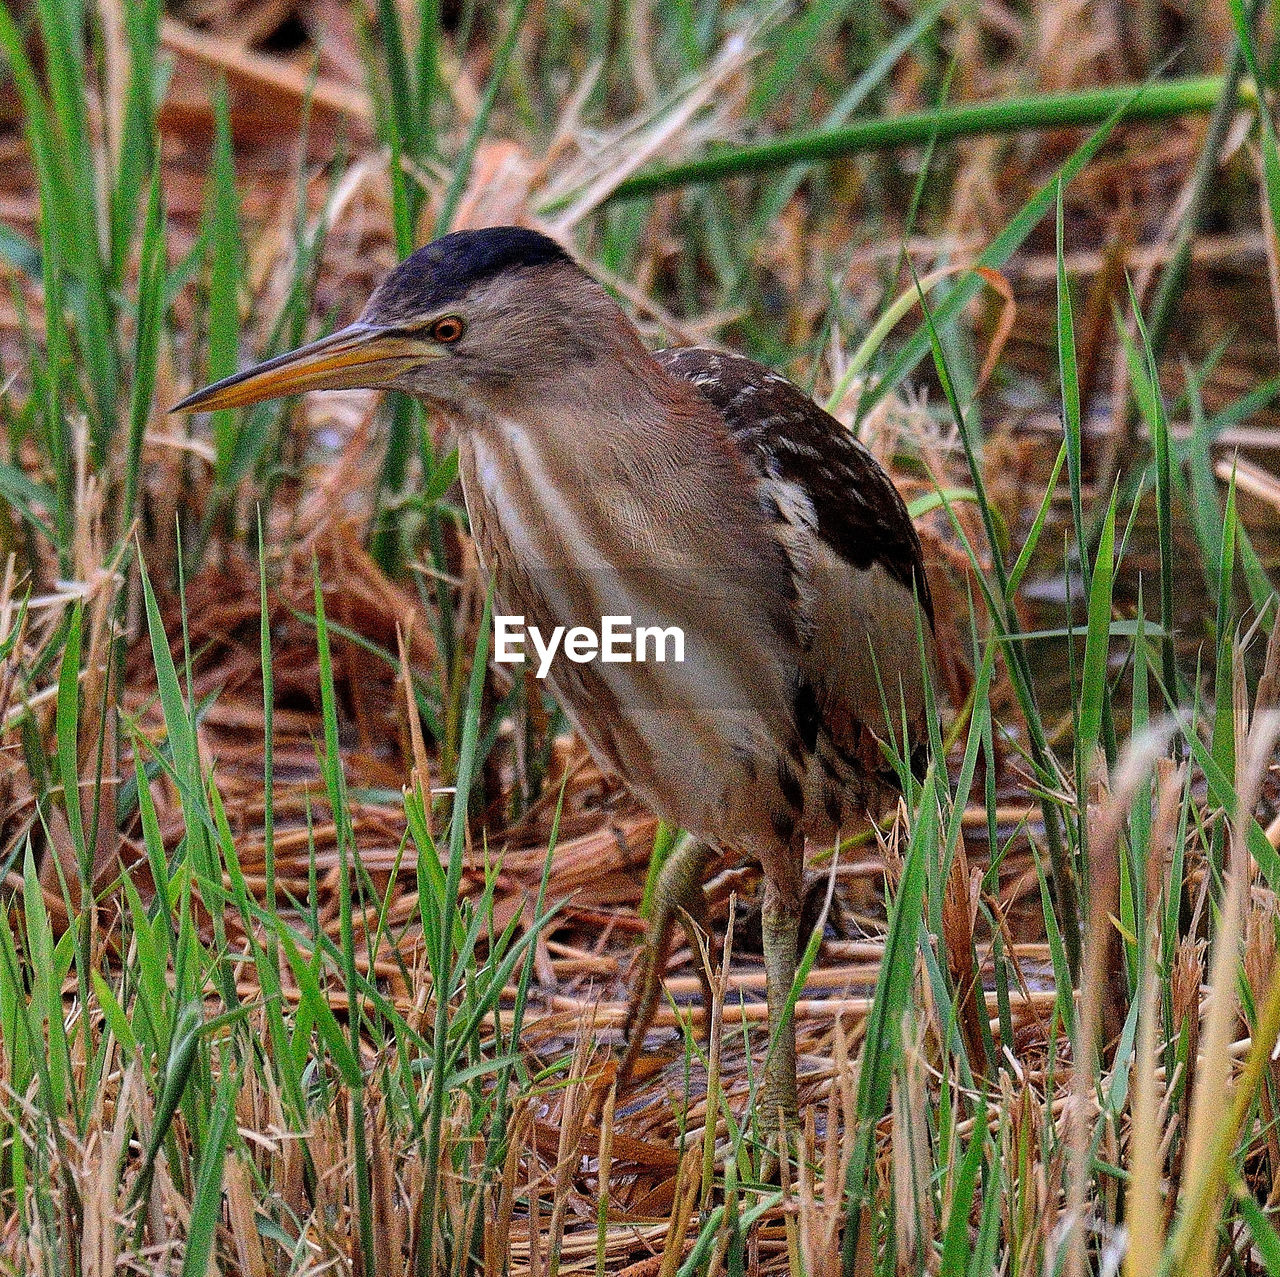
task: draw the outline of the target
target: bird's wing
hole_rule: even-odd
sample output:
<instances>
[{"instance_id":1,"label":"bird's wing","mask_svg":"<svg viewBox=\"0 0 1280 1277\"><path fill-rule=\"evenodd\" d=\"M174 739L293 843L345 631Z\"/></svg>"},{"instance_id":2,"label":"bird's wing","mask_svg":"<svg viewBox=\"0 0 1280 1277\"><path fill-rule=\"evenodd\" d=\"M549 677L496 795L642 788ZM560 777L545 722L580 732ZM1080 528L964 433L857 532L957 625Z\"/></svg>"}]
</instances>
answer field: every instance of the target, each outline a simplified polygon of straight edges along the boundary
<instances>
[{"instance_id":1,"label":"bird's wing","mask_svg":"<svg viewBox=\"0 0 1280 1277\"><path fill-rule=\"evenodd\" d=\"M870 452L842 425L785 378L744 357L697 347L665 350L655 356L667 372L690 383L717 409L757 481L758 499L787 554L796 584L798 623L802 647L796 708L801 736L810 749L820 733L839 751L859 758L865 771L883 766L871 735L883 738L886 728L882 705L888 703L896 737L901 737L901 708L905 706L910 724L917 729L923 710L922 677L916 633L916 598L925 618L926 645L932 647L933 608L919 539L898 490Z\"/></svg>"},{"instance_id":2,"label":"bird's wing","mask_svg":"<svg viewBox=\"0 0 1280 1277\"><path fill-rule=\"evenodd\" d=\"M932 626L932 602L923 570L921 544L897 488L870 452L839 422L784 377L743 356L697 347L663 350L655 356L667 372L691 383L717 408L733 438L760 479L794 484L812 504L816 535L847 563L863 571L877 564L909 592L916 581L926 615Z\"/></svg>"}]
</instances>

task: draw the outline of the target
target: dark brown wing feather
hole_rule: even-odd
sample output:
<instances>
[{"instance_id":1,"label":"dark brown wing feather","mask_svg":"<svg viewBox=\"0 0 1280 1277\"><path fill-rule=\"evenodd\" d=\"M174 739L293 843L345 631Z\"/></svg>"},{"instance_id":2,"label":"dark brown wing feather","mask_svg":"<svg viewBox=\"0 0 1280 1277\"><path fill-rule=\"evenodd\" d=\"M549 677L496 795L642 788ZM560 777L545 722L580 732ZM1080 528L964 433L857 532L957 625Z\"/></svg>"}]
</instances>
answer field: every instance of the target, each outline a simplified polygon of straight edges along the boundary
<instances>
[{"instance_id":1,"label":"dark brown wing feather","mask_svg":"<svg viewBox=\"0 0 1280 1277\"><path fill-rule=\"evenodd\" d=\"M909 591L917 588L925 615L933 625L933 605L923 564L921 544L899 492L872 454L840 423L785 378L747 358L700 347L665 349L654 356L667 372L691 383L715 406L755 473L798 485L806 493L814 509L817 535L848 563L863 570L878 562Z\"/></svg>"},{"instance_id":2,"label":"dark brown wing feather","mask_svg":"<svg viewBox=\"0 0 1280 1277\"><path fill-rule=\"evenodd\" d=\"M852 809L881 806L896 784L877 743L893 726L884 720L882 686L892 707L902 692L909 715L910 757L918 775L925 761L922 672L914 654L915 596L929 622L925 648L932 650L933 608L919 540L898 490L872 455L835 419L784 378L746 358L701 348L661 351L656 357L666 371L694 386L714 406L756 478L759 502L791 562L800 650L793 712L798 739L802 742L806 822L812 835L815 809L826 813L837 828Z\"/></svg>"}]
</instances>

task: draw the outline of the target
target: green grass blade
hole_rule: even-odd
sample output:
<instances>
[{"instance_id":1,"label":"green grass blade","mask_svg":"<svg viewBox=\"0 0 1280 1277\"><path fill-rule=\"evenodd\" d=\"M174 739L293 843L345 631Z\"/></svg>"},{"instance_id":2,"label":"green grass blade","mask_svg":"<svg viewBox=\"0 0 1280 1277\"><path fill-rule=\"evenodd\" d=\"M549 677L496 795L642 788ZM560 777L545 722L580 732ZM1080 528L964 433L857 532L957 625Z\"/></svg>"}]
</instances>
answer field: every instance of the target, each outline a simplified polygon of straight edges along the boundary
<instances>
[{"instance_id":1,"label":"green grass blade","mask_svg":"<svg viewBox=\"0 0 1280 1277\"><path fill-rule=\"evenodd\" d=\"M1233 600L1235 556L1236 502L1235 474L1234 469L1228 489L1218 570L1217 620L1215 629L1216 653L1214 690L1215 698L1211 750L1216 763L1229 784L1236 784L1236 731L1233 689Z\"/></svg>"},{"instance_id":2,"label":"green grass blade","mask_svg":"<svg viewBox=\"0 0 1280 1277\"><path fill-rule=\"evenodd\" d=\"M849 0L815 0L797 11L792 20L778 27L771 33L770 48L763 72L755 78L748 97L747 108L751 116L758 119L781 97L795 86L796 82L814 54L815 48L852 7Z\"/></svg>"},{"instance_id":3,"label":"green grass blade","mask_svg":"<svg viewBox=\"0 0 1280 1277\"><path fill-rule=\"evenodd\" d=\"M1063 200L1062 186L1059 182L1056 198L1056 232L1057 328L1060 383L1063 407L1063 422L1068 464L1068 474L1078 557L1085 594L1090 592L1089 566L1086 545L1081 491L1083 482L1082 429L1078 371L1071 294L1064 263Z\"/></svg>"},{"instance_id":4,"label":"green grass blade","mask_svg":"<svg viewBox=\"0 0 1280 1277\"><path fill-rule=\"evenodd\" d=\"M865 1038L855 1105L856 1132L845 1180L843 1266L846 1277L854 1276L863 1205L871 1200L876 1126L888 1106L893 1074L900 1053L903 1016L910 1002L915 979L917 943L919 939L929 856L938 834L937 778L931 767L925 779L891 914Z\"/></svg>"},{"instance_id":5,"label":"green grass blade","mask_svg":"<svg viewBox=\"0 0 1280 1277\"><path fill-rule=\"evenodd\" d=\"M1084 662L1079 693L1079 721L1076 756L1078 765L1088 777L1094 754L1100 742L1106 706L1114 573L1116 494L1114 489L1103 524L1088 603L1088 618Z\"/></svg>"},{"instance_id":6,"label":"green grass blade","mask_svg":"<svg viewBox=\"0 0 1280 1277\"><path fill-rule=\"evenodd\" d=\"M1186 283L1193 245L1206 206L1217 184L1222 151L1244 99L1256 98L1255 83L1241 86L1246 61L1238 44L1227 59L1219 93L1203 135L1195 166L1179 198L1180 219L1167 260L1149 305L1147 324L1152 348L1157 354L1162 352ZM1252 0L1254 15L1262 6L1262 0Z\"/></svg>"},{"instance_id":7,"label":"green grass blade","mask_svg":"<svg viewBox=\"0 0 1280 1277\"><path fill-rule=\"evenodd\" d=\"M1174 551L1172 519L1172 498L1173 482L1169 425L1152 346L1131 284L1129 294L1137 329L1147 388L1146 414L1154 445L1156 465L1157 528L1159 545L1159 573L1162 638L1161 642L1162 676L1165 686L1171 694L1177 695L1176 655L1174 645L1175 616L1173 603L1174 579L1178 569Z\"/></svg>"},{"instance_id":8,"label":"green grass blade","mask_svg":"<svg viewBox=\"0 0 1280 1277\"><path fill-rule=\"evenodd\" d=\"M87 900L87 875L91 876L91 861L86 865L88 853L83 825L78 754L79 726L79 682L83 604L77 603L72 612L61 659L56 708L56 736L59 772L62 783L65 809L81 875L81 889Z\"/></svg>"},{"instance_id":9,"label":"green grass blade","mask_svg":"<svg viewBox=\"0 0 1280 1277\"><path fill-rule=\"evenodd\" d=\"M123 16L129 63L129 78L123 118L119 123L119 158L114 180L109 192L111 284L113 288L121 287L127 272L137 211L147 180L148 169L153 169L158 139L156 114L163 91L164 64L158 57L161 0L138 0L124 8Z\"/></svg>"},{"instance_id":10,"label":"green grass blade","mask_svg":"<svg viewBox=\"0 0 1280 1277\"><path fill-rule=\"evenodd\" d=\"M226 1067L220 1080L214 1107L201 1154L189 1224L181 1277L206 1277L213 1266L214 1245L222 1219L222 1188L228 1145L235 1138L234 1107L240 1080L236 1070Z\"/></svg>"},{"instance_id":11,"label":"green grass blade","mask_svg":"<svg viewBox=\"0 0 1280 1277\"><path fill-rule=\"evenodd\" d=\"M358 1065L349 1075L351 1139L355 1163L356 1208L361 1248L367 1273L375 1271L371 1180L366 1129L364 1074L359 1065L363 1021L356 967L350 859L356 852L339 746L336 703L332 662L318 561L313 557L312 568L324 740L323 771L336 834L339 869L339 909L341 966L349 1004L350 1056Z\"/></svg>"},{"instance_id":12,"label":"green grass blade","mask_svg":"<svg viewBox=\"0 0 1280 1277\"><path fill-rule=\"evenodd\" d=\"M139 267L137 323L133 356L133 374L128 415L129 425L128 446L125 463L125 491L121 520L121 532L127 535L134 518L141 476L142 448L147 422L151 413L165 306L167 263L165 249L165 211L161 193L161 171L158 165L153 171L141 248Z\"/></svg>"},{"instance_id":13,"label":"green grass blade","mask_svg":"<svg viewBox=\"0 0 1280 1277\"><path fill-rule=\"evenodd\" d=\"M502 38L494 52L492 67L474 119L459 154L454 158L452 179L442 201L436 224L436 234L443 234L451 229L456 210L471 174L471 167L480 144L486 134L499 91L506 79L508 67L515 53L530 0L514 0L508 10L507 24Z\"/></svg>"},{"instance_id":14,"label":"green grass blade","mask_svg":"<svg viewBox=\"0 0 1280 1277\"><path fill-rule=\"evenodd\" d=\"M951 1186L950 1197L951 1207L943 1237L943 1245L940 1271L946 1273L959 1273L966 1270L971 1247L969 1222L974 1208L978 1172L985 1154L988 1136L985 1104L979 1102L974 1117L974 1131Z\"/></svg>"},{"instance_id":15,"label":"green grass blade","mask_svg":"<svg viewBox=\"0 0 1280 1277\"><path fill-rule=\"evenodd\" d=\"M431 1272L436 1238L436 1217L441 1181L439 1162L441 1136L448 1089L447 1062L451 991L446 984L451 969L454 931L451 923L457 912L464 857L469 799L474 778L482 699L488 664L489 642L492 625L493 590L491 583L478 629L467 698L449 836L449 861L440 904L440 922L433 970L435 978L435 1020L432 1053L432 1083L429 1104L426 1153L426 1181L419 1218L420 1271Z\"/></svg>"},{"instance_id":16,"label":"green grass blade","mask_svg":"<svg viewBox=\"0 0 1280 1277\"><path fill-rule=\"evenodd\" d=\"M437 151L435 130L433 124L436 101L440 94L441 23L441 0L419 0L419 30L416 54L416 74L417 84L416 117L421 122L424 148L428 154Z\"/></svg>"},{"instance_id":17,"label":"green grass blade","mask_svg":"<svg viewBox=\"0 0 1280 1277\"><path fill-rule=\"evenodd\" d=\"M239 288L244 257L239 228L239 203L235 182L228 103L224 83L215 98L215 130L212 178L208 216L209 242L209 347L206 380L212 382L233 374L238 368L240 327ZM220 486L226 483L235 449L237 410L225 409L211 414L215 452L215 480Z\"/></svg>"},{"instance_id":18,"label":"green grass blade","mask_svg":"<svg viewBox=\"0 0 1280 1277\"><path fill-rule=\"evenodd\" d=\"M1252 1192L1233 1171L1231 1178L1231 1194L1268 1274L1272 1277L1280 1273L1280 1237L1263 1208L1259 1205Z\"/></svg>"},{"instance_id":19,"label":"green grass blade","mask_svg":"<svg viewBox=\"0 0 1280 1277\"><path fill-rule=\"evenodd\" d=\"M819 163L862 152L925 144L935 132L939 141L989 134L1103 124L1108 129L1122 117L1132 122L1210 111L1222 95L1223 78L1218 75L1065 92L964 105L861 122L844 128L797 134L783 140L740 148L725 148L711 157L643 172L619 184L609 198L615 202L802 162ZM1242 101L1248 104L1253 96L1242 91Z\"/></svg>"},{"instance_id":20,"label":"green grass blade","mask_svg":"<svg viewBox=\"0 0 1280 1277\"><path fill-rule=\"evenodd\" d=\"M410 81L407 56L400 10L394 0L377 0L378 29L381 41L385 72L390 92L388 107L389 122L400 146L413 155L418 154L421 135L418 128L414 97Z\"/></svg>"}]
</instances>

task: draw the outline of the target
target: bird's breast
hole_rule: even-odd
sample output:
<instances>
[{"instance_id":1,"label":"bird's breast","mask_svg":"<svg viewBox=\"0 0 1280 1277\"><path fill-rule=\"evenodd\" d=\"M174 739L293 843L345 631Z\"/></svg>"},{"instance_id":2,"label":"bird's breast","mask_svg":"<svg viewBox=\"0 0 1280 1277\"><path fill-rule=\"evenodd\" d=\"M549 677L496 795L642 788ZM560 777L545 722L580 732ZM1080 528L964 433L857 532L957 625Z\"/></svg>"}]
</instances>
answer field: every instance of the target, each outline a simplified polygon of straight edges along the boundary
<instances>
[{"instance_id":1,"label":"bird's breast","mask_svg":"<svg viewBox=\"0 0 1280 1277\"><path fill-rule=\"evenodd\" d=\"M743 524L755 510L749 491L712 491L694 469L668 465L651 454L627 457L612 440L594 453L558 448L551 430L534 433L519 423L499 420L460 433L459 465L474 537L494 584L499 608L548 634L558 626L600 628L605 617L626 617L633 629L680 630L684 660L662 659L576 663L561 657L552 664L546 681L599 760L624 778L660 815L722 842L749 843L767 838L776 797L775 762L793 734L792 681L795 635L785 624L786 566L759 551Z\"/></svg>"}]
</instances>

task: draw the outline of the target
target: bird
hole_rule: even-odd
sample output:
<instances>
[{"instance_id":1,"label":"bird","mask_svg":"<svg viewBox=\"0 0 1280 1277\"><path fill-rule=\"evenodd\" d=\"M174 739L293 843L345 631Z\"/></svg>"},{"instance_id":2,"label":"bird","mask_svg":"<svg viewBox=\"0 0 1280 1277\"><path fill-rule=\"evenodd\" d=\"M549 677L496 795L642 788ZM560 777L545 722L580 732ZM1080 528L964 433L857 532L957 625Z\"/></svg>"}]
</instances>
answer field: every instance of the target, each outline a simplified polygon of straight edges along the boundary
<instances>
[{"instance_id":1,"label":"bird","mask_svg":"<svg viewBox=\"0 0 1280 1277\"><path fill-rule=\"evenodd\" d=\"M611 293L554 240L532 228L507 226L454 231L415 250L377 285L356 322L186 396L172 411L214 411L319 389L392 388L418 398L454 428L464 500L479 559L493 582L494 610L548 633L625 616L635 628L679 629L683 650L644 660L552 660L545 680L596 761L664 822L688 833L658 873L640 977L633 988L621 1077L631 1073L650 1026L677 923L694 933L706 923L704 884L717 862L758 860L763 876L762 930L770 1046L756 1103L771 1141L795 1130L799 1111L795 1024L787 1006L797 972L805 841L826 846L897 799L902 776L890 746L920 774L927 748L927 682L936 653L933 606L920 539L894 482L853 433L785 377L739 354L699 346L650 351Z\"/></svg>"}]
</instances>

